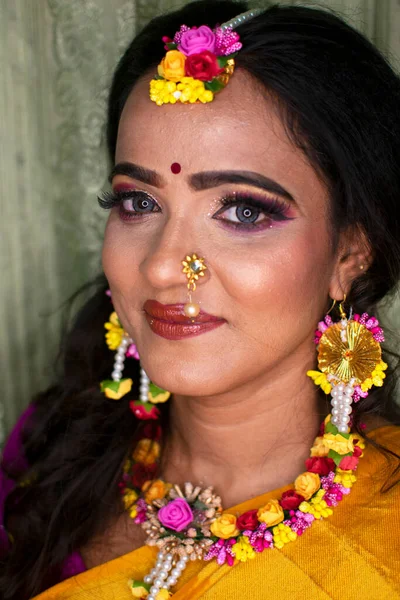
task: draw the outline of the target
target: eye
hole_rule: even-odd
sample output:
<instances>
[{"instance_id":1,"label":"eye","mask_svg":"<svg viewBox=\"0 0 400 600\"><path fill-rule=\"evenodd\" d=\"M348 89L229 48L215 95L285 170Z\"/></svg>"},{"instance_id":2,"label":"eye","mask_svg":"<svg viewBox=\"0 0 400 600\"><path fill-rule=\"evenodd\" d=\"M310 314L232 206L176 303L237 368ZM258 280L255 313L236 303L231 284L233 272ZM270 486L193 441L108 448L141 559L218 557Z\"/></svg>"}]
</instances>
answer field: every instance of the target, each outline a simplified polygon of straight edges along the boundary
<instances>
[{"instance_id":1,"label":"eye","mask_svg":"<svg viewBox=\"0 0 400 600\"><path fill-rule=\"evenodd\" d=\"M119 207L119 214L121 219L126 220L130 220L139 219L149 214L157 212L161 212L161 210L155 199L151 195L146 192L138 190L123 190L125 191L103 192L98 198L99 205L105 209L111 209L115 207Z\"/></svg>"},{"instance_id":2,"label":"eye","mask_svg":"<svg viewBox=\"0 0 400 600\"><path fill-rule=\"evenodd\" d=\"M277 222L291 220L290 213L290 207L283 201L277 198L259 198L245 194L236 193L221 199L222 208L217 211L213 218L222 222L226 227L235 228L241 230L250 230L254 231L273 227Z\"/></svg>"},{"instance_id":3,"label":"eye","mask_svg":"<svg viewBox=\"0 0 400 600\"><path fill-rule=\"evenodd\" d=\"M121 207L125 212L130 213L137 213L141 214L151 212L158 206L155 200L148 195L141 192L134 192L131 197L121 201Z\"/></svg>"},{"instance_id":4,"label":"eye","mask_svg":"<svg viewBox=\"0 0 400 600\"><path fill-rule=\"evenodd\" d=\"M224 213L226 219L235 222L245 223L245 224L258 222L260 215L261 209L245 205L237 205L227 209ZM261 215L261 217L265 217L265 215Z\"/></svg>"}]
</instances>

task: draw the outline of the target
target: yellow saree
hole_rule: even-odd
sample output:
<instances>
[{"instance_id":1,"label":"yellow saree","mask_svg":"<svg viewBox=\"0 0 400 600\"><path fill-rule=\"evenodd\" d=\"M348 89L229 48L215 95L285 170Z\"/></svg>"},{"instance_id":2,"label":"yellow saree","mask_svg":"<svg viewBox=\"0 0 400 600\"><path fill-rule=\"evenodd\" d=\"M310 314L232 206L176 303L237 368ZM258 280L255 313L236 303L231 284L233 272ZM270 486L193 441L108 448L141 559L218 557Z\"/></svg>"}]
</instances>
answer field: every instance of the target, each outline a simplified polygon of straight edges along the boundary
<instances>
[{"instance_id":1,"label":"yellow saree","mask_svg":"<svg viewBox=\"0 0 400 600\"><path fill-rule=\"evenodd\" d=\"M244 563L219 567L215 561L190 563L182 575L172 600L391 600L400 599L400 485L393 485L396 480L394 471L398 463L394 459L389 461L372 446L368 446L357 470L357 481L350 494L335 508L332 517L314 522L311 528L293 542L285 545L282 550L268 549ZM35 600L132 600L132 594L127 584L129 578L140 580L153 568L157 549L142 547L130 553L71 578L36 596ZM400 428L388 426L377 429L369 435L375 440L398 453L400 449ZM276 497L291 486L249 500L228 510L239 513L262 506L269 498Z\"/></svg>"}]
</instances>

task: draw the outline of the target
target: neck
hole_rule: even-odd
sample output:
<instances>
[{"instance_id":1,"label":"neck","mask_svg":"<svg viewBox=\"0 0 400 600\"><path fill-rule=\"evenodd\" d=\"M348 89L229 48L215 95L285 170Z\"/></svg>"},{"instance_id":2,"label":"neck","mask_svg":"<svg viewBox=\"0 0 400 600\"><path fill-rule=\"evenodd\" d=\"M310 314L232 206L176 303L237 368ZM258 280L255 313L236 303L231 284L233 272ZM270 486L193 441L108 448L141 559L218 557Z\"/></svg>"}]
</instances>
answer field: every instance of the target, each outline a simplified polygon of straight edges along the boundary
<instances>
[{"instance_id":1,"label":"neck","mask_svg":"<svg viewBox=\"0 0 400 600\"><path fill-rule=\"evenodd\" d=\"M297 369L286 370L286 374L275 378L270 373L259 381L253 381L236 390L215 396L200 397L174 396L171 404L170 425L166 441L162 468L164 479L181 485L187 481L206 487L212 485L220 496L225 507L233 506L251 498L291 483L305 469L304 462L308 458L311 445L328 410L321 403L311 381L304 385L305 364Z\"/></svg>"}]
</instances>

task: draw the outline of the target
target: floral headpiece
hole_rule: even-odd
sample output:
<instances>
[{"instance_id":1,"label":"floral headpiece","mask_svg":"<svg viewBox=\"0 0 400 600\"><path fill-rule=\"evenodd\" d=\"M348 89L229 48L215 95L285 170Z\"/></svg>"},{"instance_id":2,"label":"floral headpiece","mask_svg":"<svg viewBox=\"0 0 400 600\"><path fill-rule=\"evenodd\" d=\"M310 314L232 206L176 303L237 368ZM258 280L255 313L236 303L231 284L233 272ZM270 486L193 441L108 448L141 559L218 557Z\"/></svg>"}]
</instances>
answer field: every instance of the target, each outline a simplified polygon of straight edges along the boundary
<instances>
[{"instance_id":1,"label":"floral headpiece","mask_svg":"<svg viewBox=\"0 0 400 600\"><path fill-rule=\"evenodd\" d=\"M182 25L173 39L164 36L162 40L167 51L158 68L158 73L150 83L150 99L160 106L164 104L210 102L214 99L214 95L226 86L234 71L235 65L234 57L242 47L239 35L232 30L239 25L261 13L262 9L254 9L242 14L228 22L211 30L208 26L190 27Z\"/></svg>"}]
</instances>

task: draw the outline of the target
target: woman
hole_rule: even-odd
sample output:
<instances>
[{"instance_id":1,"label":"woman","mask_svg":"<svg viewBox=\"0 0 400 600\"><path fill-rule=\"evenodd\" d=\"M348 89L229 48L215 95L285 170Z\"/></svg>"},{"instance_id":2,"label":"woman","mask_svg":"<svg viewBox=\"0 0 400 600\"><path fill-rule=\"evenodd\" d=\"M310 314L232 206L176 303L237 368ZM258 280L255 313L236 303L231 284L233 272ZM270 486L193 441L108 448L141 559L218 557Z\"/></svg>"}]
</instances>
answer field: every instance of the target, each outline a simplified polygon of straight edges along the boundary
<instances>
[{"instance_id":1,"label":"woman","mask_svg":"<svg viewBox=\"0 0 400 600\"><path fill-rule=\"evenodd\" d=\"M3 599L119 598L177 599L296 598L400 598L400 578L397 567L400 488L397 484L400 442L394 391L397 355L382 347L383 331L373 315L378 302L392 294L400 275L400 240L397 207L400 190L400 83L388 64L365 38L330 13L301 7L274 7L233 19L248 9L244 3L199 1L153 21L135 38L117 67L110 94L108 124L112 193L103 194L99 203L110 211L103 248L104 278L77 317L65 344L63 370L56 385L36 398L12 434L3 457L3 494L7 492L1 585Z\"/></svg>"}]
</instances>

